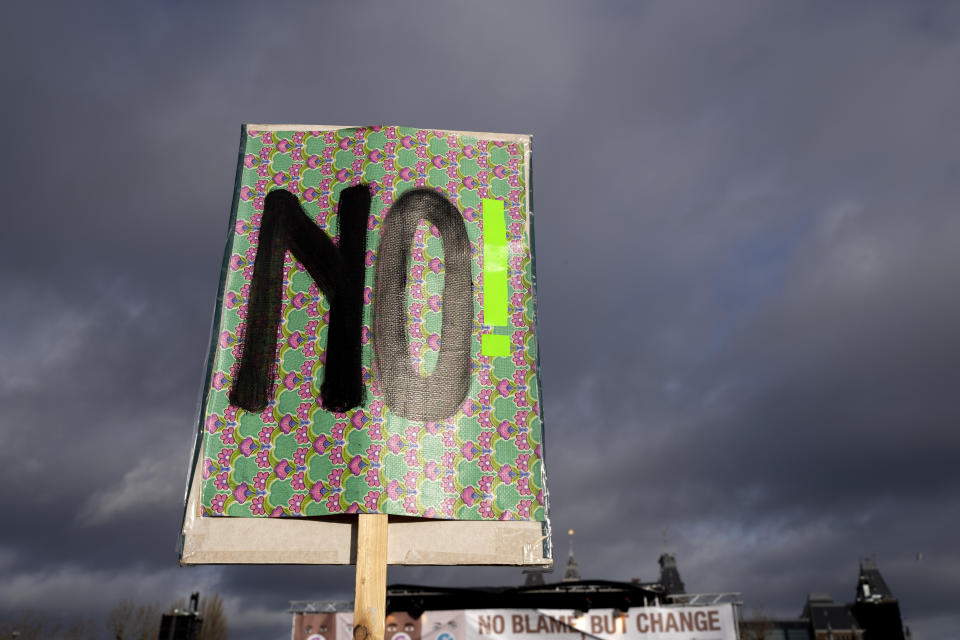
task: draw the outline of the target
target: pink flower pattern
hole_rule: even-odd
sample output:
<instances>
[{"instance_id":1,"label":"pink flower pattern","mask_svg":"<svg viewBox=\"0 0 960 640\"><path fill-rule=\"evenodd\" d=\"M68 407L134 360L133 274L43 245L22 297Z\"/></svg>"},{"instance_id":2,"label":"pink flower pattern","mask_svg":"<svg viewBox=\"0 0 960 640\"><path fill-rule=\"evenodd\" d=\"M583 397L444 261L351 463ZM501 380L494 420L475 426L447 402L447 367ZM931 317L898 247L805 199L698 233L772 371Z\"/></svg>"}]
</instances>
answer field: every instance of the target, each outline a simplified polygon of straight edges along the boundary
<instances>
[{"instance_id":1,"label":"pink flower pattern","mask_svg":"<svg viewBox=\"0 0 960 640\"><path fill-rule=\"evenodd\" d=\"M527 202L526 170L529 148L525 142L476 139L449 132L391 127L371 127L333 131L248 131L242 158L232 252L225 267L224 294L203 424L203 505L205 514L255 517L317 515L361 511L443 518L540 520L544 518L539 387ZM416 186L437 189L460 210L472 237L475 309L483 308L481 198L495 198L504 201L508 234L508 326L498 329L510 338L510 357L494 358L480 355L481 312L473 319L478 329L471 344L475 378L459 412L447 420L425 423L399 420L385 403L373 354L374 336L369 314L361 332L365 404L345 414L328 413L318 398L323 377L330 304L299 262L288 256L283 271L282 296L283 314L278 333L272 398L263 413L251 415L229 404L228 396L242 358L253 268L257 253L264 198L271 189L284 188L298 195L306 213L328 234L337 229L337 196L342 184L368 183L375 203L367 226L373 239L399 193ZM442 341L444 244L437 228L421 221L414 234L406 299L410 363L424 377L435 369ZM364 259L368 270L376 268L377 244L374 239ZM464 421L473 421L472 437L465 437L458 426ZM372 305L373 291L367 286L363 303ZM464 484L465 471L481 480ZM516 492L497 491L504 484L512 484Z\"/></svg>"}]
</instances>

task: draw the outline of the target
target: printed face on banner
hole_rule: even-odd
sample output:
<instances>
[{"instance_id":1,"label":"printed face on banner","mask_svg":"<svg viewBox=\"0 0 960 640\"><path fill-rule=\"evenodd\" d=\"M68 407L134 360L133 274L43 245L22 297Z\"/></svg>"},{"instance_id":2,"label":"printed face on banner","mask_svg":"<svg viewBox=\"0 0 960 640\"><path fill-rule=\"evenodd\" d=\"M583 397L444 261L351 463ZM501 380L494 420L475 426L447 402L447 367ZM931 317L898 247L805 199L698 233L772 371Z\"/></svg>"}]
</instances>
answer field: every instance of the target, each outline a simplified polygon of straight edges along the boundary
<instances>
[{"instance_id":1,"label":"printed face on banner","mask_svg":"<svg viewBox=\"0 0 960 640\"><path fill-rule=\"evenodd\" d=\"M529 138L390 127L305 130L244 128L235 202L203 409L202 509L205 515L254 517L327 515L362 512L473 520L545 520L533 262L528 188Z\"/></svg>"}]
</instances>

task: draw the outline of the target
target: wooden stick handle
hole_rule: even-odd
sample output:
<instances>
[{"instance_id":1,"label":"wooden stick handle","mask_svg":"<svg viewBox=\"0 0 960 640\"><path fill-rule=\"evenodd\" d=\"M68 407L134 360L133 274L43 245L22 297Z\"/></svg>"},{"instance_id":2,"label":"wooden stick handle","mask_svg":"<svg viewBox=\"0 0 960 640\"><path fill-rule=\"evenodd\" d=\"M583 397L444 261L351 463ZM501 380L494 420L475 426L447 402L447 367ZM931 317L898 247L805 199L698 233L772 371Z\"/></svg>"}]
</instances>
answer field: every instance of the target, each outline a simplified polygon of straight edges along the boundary
<instances>
[{"instance_id":1,"label":"wooden stick handle","mask_svg":"<svg viewBox=\"0 0 960 640\"><path fill-rule=\"evenodd\" d=\"M384 640L386 592L387 554L387 532L388 518L387 514L358 514L356 573L353 637L356 640Z\"/></svg>"}]
</instances>

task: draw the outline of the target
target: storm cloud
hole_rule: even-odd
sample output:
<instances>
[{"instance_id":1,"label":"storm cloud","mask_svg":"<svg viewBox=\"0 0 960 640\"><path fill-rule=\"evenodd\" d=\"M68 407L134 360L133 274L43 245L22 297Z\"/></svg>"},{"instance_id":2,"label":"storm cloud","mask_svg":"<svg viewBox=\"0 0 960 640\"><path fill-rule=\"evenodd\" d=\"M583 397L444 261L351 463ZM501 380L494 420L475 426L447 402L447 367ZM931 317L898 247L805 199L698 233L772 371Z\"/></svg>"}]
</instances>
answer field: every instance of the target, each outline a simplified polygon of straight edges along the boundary
<instances>
[{"instance_id":1,"label":"storm cloud","mask_svg":"<svg viewBox=\"0 0 960 640\"><path fill-rule=\"evenodd\" d=\"M4 193L0 256L0 482L8 489L0 538L0 616L55 605L65 615L99 615L123 597L170 603L195 589L223 594L235 638L288 637L288 600L352 598L350 567L177 567L175 549L232 190L240 123L390 124L533 134L537 264L546 446L554 530L576 529L576 555L585 578L653 580L663 546L675 553L689 592L741 591L745 609L797 616L810 590L852 600L859 558L874 554L916 637L957 638L960 414L955 386L960 378L960 82L960 10L955 3L758 2L294 3L5 3L0 11L0 47L7 61L0 168ZM390 568L390 582L517 584L518 569ZM556 535L556 554L563 563L567 540Z\"/></svg>"}]
</instances>

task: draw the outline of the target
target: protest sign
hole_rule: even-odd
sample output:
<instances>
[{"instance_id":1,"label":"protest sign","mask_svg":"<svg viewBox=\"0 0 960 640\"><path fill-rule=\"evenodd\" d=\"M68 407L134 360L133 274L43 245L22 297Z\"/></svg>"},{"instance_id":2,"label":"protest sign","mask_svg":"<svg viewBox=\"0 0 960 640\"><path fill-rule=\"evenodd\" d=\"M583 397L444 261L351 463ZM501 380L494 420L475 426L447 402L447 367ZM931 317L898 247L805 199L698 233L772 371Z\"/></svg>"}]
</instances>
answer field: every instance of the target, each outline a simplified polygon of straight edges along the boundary
<instances>
[{"instance_id":1,"label":"protest sign","mask_svg":"<svg viewBox=\"0 0 960 640\"><path fill-rule=\"evenodd\" d=\"M199 438L186 507L181 554L182 563L227 562L353 562L356 521L347 514L391 514L387 562L409 564L549 564L550 559L537 344L529 137L394 127L246 126L242 129L239 165L199 425ZM446 534L453 526L462 538L453 543Z\"/></svg>"}]
</instances>

